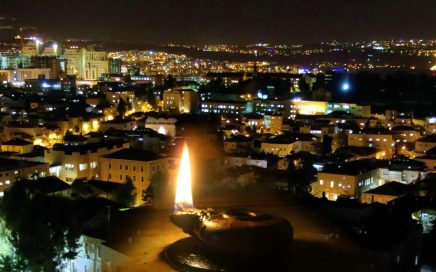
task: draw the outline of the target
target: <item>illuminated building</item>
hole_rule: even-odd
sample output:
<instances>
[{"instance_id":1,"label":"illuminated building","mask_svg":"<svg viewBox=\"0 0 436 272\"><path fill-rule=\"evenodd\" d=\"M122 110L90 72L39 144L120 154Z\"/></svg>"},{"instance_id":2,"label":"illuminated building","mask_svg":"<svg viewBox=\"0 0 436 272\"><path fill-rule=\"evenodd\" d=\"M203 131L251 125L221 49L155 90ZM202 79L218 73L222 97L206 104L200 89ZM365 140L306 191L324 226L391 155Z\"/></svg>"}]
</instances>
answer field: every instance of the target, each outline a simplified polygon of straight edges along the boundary
<instances>
[{"instance_id":1,"label":"illuminated building","mask_svg":"<svg viewBox=\"0 0 436 272\"><path fill-rule=\"evenodd\" d=\"M176 124L177 120L173 118L161 118L163 117L157 118L151 117L147 117L145 124L145 128L148 128L153 130L157 132L171 137L175 137L176 135L176 127L175 122Z\"/></svg>"},{"instance_id":2,"label":"illuminated building","mask_svg":"<svg viewBox=\"0 0 436 272\"><path fill-rule=\"evenodd\" d=\"M436 155L434 154L427 154L427 155L414 158L414 160L419 161L425 163L425 164L427 171L436 171Z\"/></svg>"},{"instance_id":3,"label":"illuminated building","mask_svg":"<svg viewBox=\"0 0 436 272\"><path fill-rule=\"evenodd\" d=\"M370 130L364 130L360 133L356 133L348 134L348 145L352 146L365 147L373 147L380 151L386 152L386 158L392 158L393 147L395 146L394 136L391 132L382 130L382 131L376 129L372 131Z\"/></svg>"},{"instance_id":4,"label":"illuminated building","mask_svg":"<svg viewBox=\"0 0 436 272\"><path fill-rule=\"evenodd\" d=\"M267 114L269 115L264 115L264 122L263 120L264 126L264 133L278 134L281 133L282 129L283 118L281 114L270 114L272 115Z\"/></svg>"},{"instance_id":5,"label":"illuminated building","mask_svg":"<svg viewBox=\"0 0 436 272\"><path fill-rule=\"evenodd\" d=\"M307 101L295 99L292 101L295 106L296 112L301 115L324 115L327 111L327 102L323 101Z\"/></svg>"},{"instance_id":6,"label":"illuminated building","mask_svg":"<svg viewBox=\"0 0 436 272\"><path fill-rule=\"evenodd\" d=\"M66 76L66 61L67 60L58 58L55 56L34 56L30 58L31 65L32 67L39 68L50 68L51 70L50 78L56 79L61 78L65 78Z\"/></svg>"},{"instance_id":7,"label":"illuminated building","mask_svg":"<svg viewBox=\"0 0 436 272\"><path fill-rule=\"evenodd\" d=\"M37 56L38 54L38 49L40 48L37 48L36 44L32 42L32 43L27 44L22 47L21 50L21 54L28 57Z\"/></svg>"},{"instance_id":8,"label":"illuminated building","mask_svg":"<svg viewBox=\"0 0 436 272\"><path fill-rule=\"evenodd\" d=\"M415 152L417 153L424 154L429 150L435 147L436 147L436 134L432 134L419 139L415 142Z\"/></svg>"},{"instance_id":9,"label":"illuminated building","mask_svg":"<svg viewBox=\"0 0 436 272\"><path fill-rule=\"evenodd\" d=\"M106 131L110 129L123 130L133 130L137 128L137 124L136 121L132 120L124 119L115 119L113 120L107 121L100 123L100 126L99 131L105 132Z\"/></svg>"},{"instance_id":10,"label":"illuminated building","mask_svg":"<svg viewBox=\"0 0 436 272\"><path fill-rule=\"evenodd\" d=\"M52 150L45 150L44 155L44 161L50 164L50 173L71 184L76 179L81 179L86 180L99 178L100 170L99 157L124 148L128 148L130 144L119 141L103 141L105 142L90 143L78 145L68 145L62 144L54 145Z\"/></svg>"},{"instance_id":11,"label":"illuminated building","mask_svg":"<svg viewBox=\"0 0 436 272\"><path fill-rule=\"evenodd\" d=\"M424 126L427 133L432 134L436 134L436 117L432 116L434 117L426 117Z\"/></svg>"},{"instance_id":12,"label":"illuminated building","mask_svg":"<svg viewBox=\"0 0 436 272\"><path fill-rule=\"evenodd\" d=\"M121 98L122 99L126 102L126 103L134 101L135 99L134 91L128 90L108 90L104 92L104 93L106 97L106 101L111 104L117 105Z\"/></svg>"},{"instance_id":13,"label":"illuminated building","mask_svg":"<svg viewBox=\"0 0 436 272\"><path fill-rule=\"evenodd\" d=\"M78 79L83 80L88 80L93 81L97 80L104 74L109 72L109 62L107 56L107 52L103 51L97 51L91 48L66 48L64 53L67 60L67 75L76 75Z\"/></svg>"},{"instance_id":14,"label":"illuminated building","mask_svg":"<svg viewBox=\"0 0 436 272\"><path fill-rule=\"evenodd\" d=\"M27 68L31 65L30 58L29 56L23 55L8 55L0 54L0 69L12 69L23 68Z\"/></svg>"},{"instance_id":15,"label":"illuminated building","mask_svg":"<svg viewBox=\"0 0 436 272\"><path fill-rule=\"evenodd\" d=\"M224 141L224 152L229 153L240 153L245 154L251 151L253 147L253 141L251 138L243 136L244 135L238 135L233 137L232 137Z\"/></svg>"},{"instance_id":16,"label":"illuminated building","mask_svg":"<svg viewBox=\"0 0 436 272\"><path fill-rule=\"evenodd\" d=\"M412 127L403 125L399 125L392 128L392 132L394 133L394 139L399 143L414 142L421 137L421 136L420 132L416 130Z\"/></svg>"},{"instance_id":17,"label":"illuminated building","mask_svg":"<svg viewBox=\"0 0 436 272\"><path fill-rule=\"evenodd\" d=\"M1 151L4 152L14 152L22 154L24 153L28 153L32 152L33 148L33 144L30 142L17 138L4 142L1 143Z\"/></svg>"},{"instance_id":18,"label":"illuminated building","mask_svg":"<svg viewBox=\"0 0 436 272\"><path fill-rule=\"evenodd\" d=\"M259 114L252 113L250 114L244 114L243 123L247 126L253 127L257 132L264 124L264 116L263 116Z\"/></svg>"},{"instance_id":19,"label":"illuminated building","mask_svg":"<svg viewBox=\"0 0 436 272\"><path fill-rule=\"evenodd\" d=\"M96 132L99 130L100 126L100 122L102 122L103 118L104 117L100 114L89 114L85 116L70 116L68 119L68 124L66 128L68 131L74 134L87 134L91 132Z\"/></svg>"},{"instance_id":20,"label":"illuminated building","mask_svg":"<svg viewBox=\"0 0 436 272\"><path fill-rule=\"evenodd\" d=\"M212 101L203 101L201 104L201 112L204 113L221 114L238 115L244 112L245 110L246 102L232 101L214 101L210 100Z\"/></svg>"},{"instance_id":21,"label":"illuminated building","mask_svg":"<svg viewBox=\"0 0 436 272\"><path fill-rule=\"evenodd\" d=\"M386 183L394 181L404 184L410 184L425 177L424 164L419 162L407 160L405 161L393 161L381 160L363 159L341 164L337 164L326 166L322 171L317 173L317 182L311 183L312 194L317 197L323 197L323 195L330 200L336 200L339 196L355 198L360 198L362 193L380 186Z\"/></svg>"},{"instance_id":22,"label":"illuminated building","mask_svg":"<svg viewBox=\"0 0 436 272\"><path fill-rule=\"evenodd\" d=\"M123 183L130 179L136 189L136 197L135 204L139 205L144 202L142 197L144 192L149 186L152 178L159 173L165 176L168 172L168 159L161 157L153 152L126 148L104 156L100 158L101 170L101 174L100 179L104 181Z\"/></svg>"},{"instance_id":23,"label":"illuminated building","mask_svg":"<svg viewBox=\"0 0 436 272\"><path fill-rule=\"evenodd\" d=\"M404 195L408 192L409 187L407 185L397 182L390 182L380 186L362 193L361 200L362 203L369 203L367 204L376 203L380 203L385 204Z\"/></svg>"},{"instance_id":24,"label":"illuminated building","mask_svg":"<svg viewBox=\"0 0 436 272\"><path fill-rule=\"evenodd\" d=\"M163 92L163 110L165 111L179 113L194 113L197 111L198 103L198 94L194 91L190 89L180 88L172 89Z\"/></svg>"},{"instance_id":25,"label":"illuminated building","mask_svg":"<svg viewBox=\"0 0 436 272\"><path fill-rule=\"evenodd\" d=\"M291 104L289 100L274 100L260 99L256 99L251 101L247 102L247 107L246 112L251 112L264 115L265 114L281 113L282 114L286 117L290 117L294 116L295 118L295 111L291 111L295 105Z\"/></svg>"},{"instance_id":26,"label":"illuminated building","mask_svg":"<svg viewBox=\"0 0 436 272\"><path fill-rule=\"evenodd\" d=\"M15 134L19 134L28 135L29 139L34 139L38 137L43 137L47 135L47 131L45 127L41 127L35 124L33 124L25 122L9 122L8 124L4 126L4 134L12 136Z\"/></svg>"},{"instance_id":27,"label":"illuminated building","mask_svg":"<svg viewBox=\"0 0 436 272\"><path fill-rule=\"evenodd\" d=\"M54 79L29 79L24 81L24 88L28 88L34 90L62 90L62 83L60 80Z\"/></svg>"},{"instance_id":28,"label":"illuminated building","mask_svg":"<svg viewBox=\"0 0 436 272\"><path fill-rule=\"evenodd\" d=\"M45 163L23 160L8 159L0 158L0 198L4 196L6 190L11 187L14 182L19 179L22 178L34 179L40 177L44 177L48 175L49 169L49 164Z\"/></svg>"},{"instance_id":29,"label":"illuminated building","mask_svg":"<svg viewBox=\"0 0 436 272\"><path fill-rule=\"evenodd\" d=\"M7 81L15 85L19 86L24 85L25 80L32 79L37 79L41 78L50 79L51 77L51 69L49 68L16 68L18 69L8 70L0 70L0 80L5 81Z\"/></svg>"},{"instance_id":30,"label":"illuminated building","mask_svg":"<svg viewBox=\"0 0 436 272\"><path fill-rule=\"evenodd\" d=\"M331 113L335 111L342 111L356 116L371 117L371 107L368 105L363 106L352 103L342 103L322 101L312 101L296 99L293 99L292 102L295 106L297 113L303 115L323 115Z\"/></svg>"},{"instance_id":31,"label":"illuminated building","mask_svg":"<svg viewBox=\"0 0 436 272\"><path fill-rule=\"evenodd\" d=\"M315 153L317 152L317 148L316 143L318 142L318 138L313 135L307 134L297 134L299 135L287 136L279 136L273 137L261 143L260 151L264 153L269 154L276 155L280 157L284 157L292 154L304 151L304 152Z\"/></svg>"},{"instance_id":32,"label":"illuminated building","mask_svg":"<svg viewBox=\"0 0 436 272\"><path fill-rule=\"evenodd\" d=\"M124 265L132 260L130 257L115 249L110 247L104 240L82 234L78 242L77 256L73 259L65 261L63 264L64 271L121 271Z\"/></svg>"},{"instance_id":33,"label":"illuminated building","mask_svg":"<svg viewBox=\"0 0 436 272\"><path fill-rule=\"evenodd\" d=\"M120 74L122 73L121 69L121 65L122 63L121 59L117 59L111 58L109 60L109 73L112 74Z\"/></svg>"}]
</instances>

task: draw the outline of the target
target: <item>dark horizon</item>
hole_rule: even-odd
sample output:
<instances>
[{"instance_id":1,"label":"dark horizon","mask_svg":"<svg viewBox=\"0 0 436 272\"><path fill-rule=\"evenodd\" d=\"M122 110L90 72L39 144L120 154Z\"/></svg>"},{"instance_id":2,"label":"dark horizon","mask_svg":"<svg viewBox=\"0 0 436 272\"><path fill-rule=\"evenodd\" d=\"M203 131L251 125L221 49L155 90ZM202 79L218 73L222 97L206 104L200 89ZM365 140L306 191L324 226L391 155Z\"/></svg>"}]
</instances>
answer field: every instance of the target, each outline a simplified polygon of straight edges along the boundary
<instances>
[{"instance_id":1,"label":"dark horizon","mask_svg":"<svg viewBox=\"0 0 436 272\"><path fill-rule=\"evenodd\" d=\"M132 0L122 3L118 1L104 2L93 0L60 1L50 0L37 1L17 0L3 6L2 15L16 18L18 24L36 26L41 33L59 39L76 38L145 44L183 43L192 44L222 43L239 44L247 44L261 42L281 44L290 44L298 42L309 43L336 40L342 41L406 39L434 39L436 22L436 1L430 0L409 1L405 0L350 1L334 0L327 1L317 0L295 1L276 0L232 1L228 0L214 1L187 0L181 1L169 0L165 1L151 0L146 1Z\"/></svg>"}]
</instances>

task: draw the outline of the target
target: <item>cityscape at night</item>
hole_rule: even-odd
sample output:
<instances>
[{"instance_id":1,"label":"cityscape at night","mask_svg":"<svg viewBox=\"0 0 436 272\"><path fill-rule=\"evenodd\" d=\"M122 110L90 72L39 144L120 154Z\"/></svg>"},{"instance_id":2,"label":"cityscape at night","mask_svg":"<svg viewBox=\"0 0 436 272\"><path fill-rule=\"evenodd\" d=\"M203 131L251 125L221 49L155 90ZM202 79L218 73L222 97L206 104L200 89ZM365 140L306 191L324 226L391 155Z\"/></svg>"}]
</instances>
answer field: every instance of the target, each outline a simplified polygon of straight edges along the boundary
<instances>
[{"instance_id":1,"label":"cityscape at night","mask_svg":"<svg viewBox=\"0 0 436 272\"><path fill-rule=\"evenodd\" d=\"M0 15L0 272L22 272L239 271L436 272L436 0L380 0L376 1L306 0L201 1L197 0L61 1L48 0L38 1L16 0L1 4Z\"/></svg>"}]
</instances>

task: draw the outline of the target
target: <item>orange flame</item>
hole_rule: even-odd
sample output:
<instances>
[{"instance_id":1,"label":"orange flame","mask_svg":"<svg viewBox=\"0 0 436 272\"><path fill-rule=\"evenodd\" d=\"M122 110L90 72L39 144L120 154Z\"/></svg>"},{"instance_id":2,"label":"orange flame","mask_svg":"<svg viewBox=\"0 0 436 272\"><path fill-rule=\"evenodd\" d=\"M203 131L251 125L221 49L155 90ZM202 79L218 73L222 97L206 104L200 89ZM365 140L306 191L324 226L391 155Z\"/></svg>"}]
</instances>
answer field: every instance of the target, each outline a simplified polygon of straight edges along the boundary
<instances>
[{"instance_id":1,"label":"orange flame","mask_svg":"<svg viewBox=\"0 0 436 272\"><path fill-rule=\"evenodd\" d=\"M175 203L175 210L182 210L186 208L192 208L194 207L193 203L191 183L191 174L189 154L188 147L186 143L185 143L182 155L180 162L179 171L177 181L177 185Z\"/></svg>"}]
</instances>

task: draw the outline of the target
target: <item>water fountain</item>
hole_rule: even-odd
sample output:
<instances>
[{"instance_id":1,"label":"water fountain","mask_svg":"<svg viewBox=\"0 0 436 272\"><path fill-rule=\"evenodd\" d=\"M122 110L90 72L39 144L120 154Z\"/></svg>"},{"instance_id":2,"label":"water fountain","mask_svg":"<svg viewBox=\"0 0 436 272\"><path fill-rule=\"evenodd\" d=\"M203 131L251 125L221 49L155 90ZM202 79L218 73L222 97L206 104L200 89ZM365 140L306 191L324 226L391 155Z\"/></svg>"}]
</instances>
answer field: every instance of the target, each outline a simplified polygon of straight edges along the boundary
<instances>
[{"instance_id":1,"label":"water fountain","mask_svg":"<svg viewBox=\"0 0 436 272\"><path fill-rule=\"evenodd\" d=\"M186 144L182 155L177 183L175 210L170 217L171 222L182 229L189 237L178 241L168 247L165 252L166 261L174 268L180 271L266 271L287 270L288 250L293 238L293 229L290 223L284 218L259 211L247 209L233 209L222 211L195 209L192 200L191 176L189 162L189 154Z\"/></svg>"}]
</instances>

